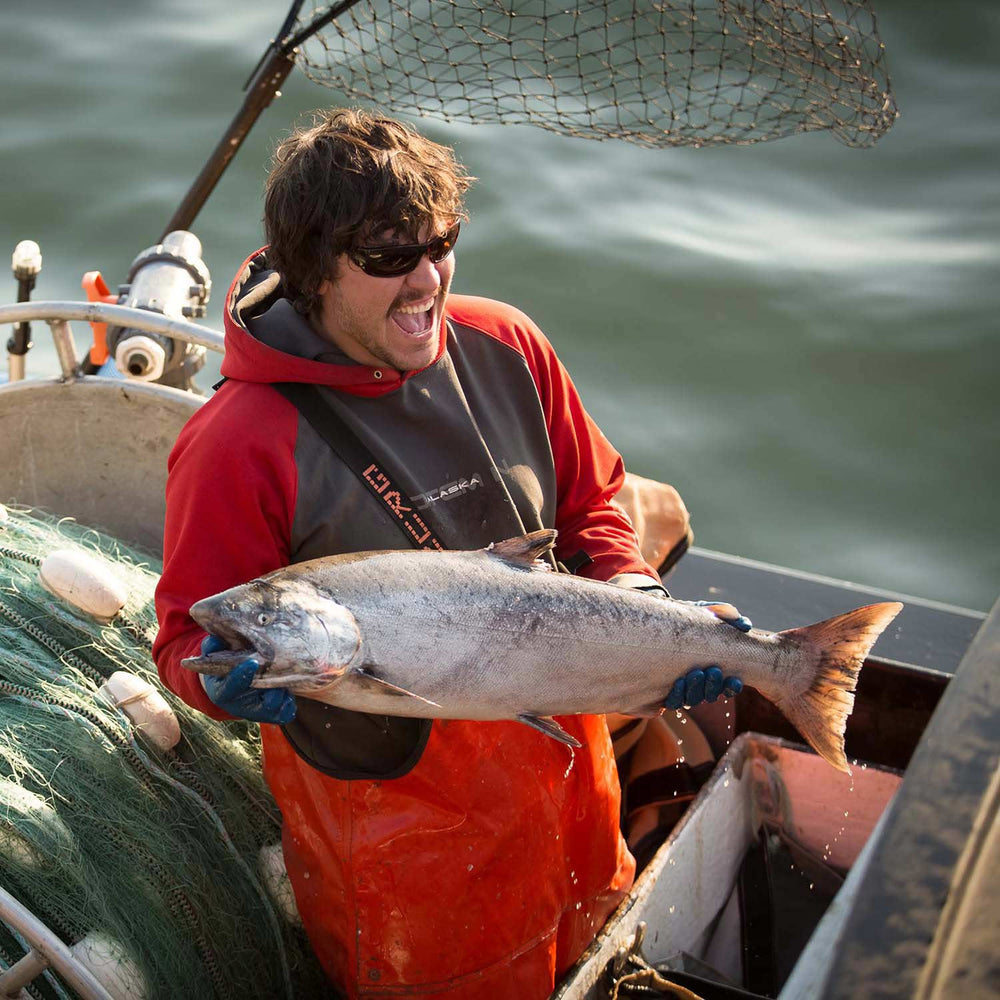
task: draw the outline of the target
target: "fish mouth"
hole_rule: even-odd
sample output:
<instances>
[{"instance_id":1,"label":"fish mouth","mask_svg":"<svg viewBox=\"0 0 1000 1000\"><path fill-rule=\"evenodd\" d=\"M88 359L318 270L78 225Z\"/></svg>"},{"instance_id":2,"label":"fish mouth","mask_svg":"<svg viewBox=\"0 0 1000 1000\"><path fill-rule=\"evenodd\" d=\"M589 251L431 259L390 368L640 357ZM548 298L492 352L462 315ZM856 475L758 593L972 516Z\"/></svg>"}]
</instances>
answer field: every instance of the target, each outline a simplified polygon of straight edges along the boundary
<instances>
[{"instance_id":1,"label":"fish mouth","mask_svg":"<svg viewBox=\"0 0 1000 1000\"><path fill-rule=\"evenodd\" d=\"M195 670L200 673L218 676L226 675L235 667L250 658L257 660L261 668L257 675L257 679L262 678L273 661L273 650L264 650L247 645L239 644L230 648L196 656L184 658L181 662L184 667Z\"/></svg>"},{"instance_id":2,"label":"fish mouth","mask_svg":"<svg viewBox=\"0 0 1000 1000\"><path fill-rule=\"evenodd\" d=\"M251 657L260 659L254 649L229 649L182 659L181 663L185 668L195 670L200 673L216 676L222 676L229 673L234 667Z\"/></svg>"}]
</instances>

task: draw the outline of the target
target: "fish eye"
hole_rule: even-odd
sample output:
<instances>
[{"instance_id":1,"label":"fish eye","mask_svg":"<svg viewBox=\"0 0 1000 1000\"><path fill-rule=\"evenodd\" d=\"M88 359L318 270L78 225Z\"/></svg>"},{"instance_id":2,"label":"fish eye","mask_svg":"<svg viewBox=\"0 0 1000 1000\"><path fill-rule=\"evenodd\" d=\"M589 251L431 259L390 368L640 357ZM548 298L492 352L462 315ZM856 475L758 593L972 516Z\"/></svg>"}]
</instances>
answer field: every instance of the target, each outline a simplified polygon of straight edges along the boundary
<instances>
[{"instance_id":1,"label":"fish eye","mask_svg":"<svg viewBox=\"0 0 1000 1000\"><path fill-rule=\"evenodd\" d=\"M262 612L258 614L256 620L257 624L261 626L266 626L271 622L271 618L266 612Z\"/></svg>"}]
</instances>

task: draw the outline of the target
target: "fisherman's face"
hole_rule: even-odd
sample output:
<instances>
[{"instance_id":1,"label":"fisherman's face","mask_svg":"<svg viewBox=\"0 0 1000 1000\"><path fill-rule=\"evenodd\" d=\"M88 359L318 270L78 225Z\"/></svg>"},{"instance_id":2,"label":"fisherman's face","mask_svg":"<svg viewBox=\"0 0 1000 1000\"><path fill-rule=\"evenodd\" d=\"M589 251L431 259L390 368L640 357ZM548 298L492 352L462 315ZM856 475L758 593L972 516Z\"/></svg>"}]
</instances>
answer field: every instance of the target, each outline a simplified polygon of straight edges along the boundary
<instances>
[{"instance_id":1,"label":"fisherman's face","mask_svg":"<svg viewBox=\"0 0 1000 1000\"><path fill-rule=\"evenodd\" d=\"M319 289L321 300L319 311L313 318L314 327L353 360L365 365L388 366L402 372L423 369L437 358L444 327L444 308L454 271L454 253L435 264L424 253L412 272L394 277L381 277L367 274L345 254L339 256L337 277L323 282ZM405 235L383 232L366 241L365 246L375 246L411 243ZM445 232L449 226L426 224L419 233L417 242L425 242Z\"/></svg>"}]
</instances>

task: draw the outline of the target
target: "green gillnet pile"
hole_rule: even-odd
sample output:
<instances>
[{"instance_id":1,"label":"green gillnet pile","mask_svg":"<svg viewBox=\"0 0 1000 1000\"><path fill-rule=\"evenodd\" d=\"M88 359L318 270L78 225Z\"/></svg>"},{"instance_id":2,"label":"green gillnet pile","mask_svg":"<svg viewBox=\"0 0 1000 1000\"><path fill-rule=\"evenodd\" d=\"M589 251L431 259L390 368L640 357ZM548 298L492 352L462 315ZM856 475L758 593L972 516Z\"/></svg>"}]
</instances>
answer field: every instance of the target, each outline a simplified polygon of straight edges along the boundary
<instances>
[{"instance_id":1,"label":"green gillnet pile","mask_svg":"<svg viewBox=\"0 0 1000 1000\"><path fill-rule=\"evenodd\" d=\"M0 886L70 946L91 934L108 943L124 985L119 996L151 998L322 997L329 992L301 931L284 918L257 874L260 848L280 843L280 816L261 777L256 726L216 723L160 688L179 720L182 741L172 750L160 751L135 728L125 713L97 695L103 681L115 671L126 670L160 687L149 651L156 627L152 596L160 568L154 561L74 522L43 517L34 512L11 510L0 524ZM102 626L42 588L37 565L51 551L70 548L103 558L130 593L124 610L109 624ZM15 929L0 921L0 970L24 956L25 944ZM76 996L50 969L27 987L29 997L60 998Z\"/></svg>"}]
</instances>

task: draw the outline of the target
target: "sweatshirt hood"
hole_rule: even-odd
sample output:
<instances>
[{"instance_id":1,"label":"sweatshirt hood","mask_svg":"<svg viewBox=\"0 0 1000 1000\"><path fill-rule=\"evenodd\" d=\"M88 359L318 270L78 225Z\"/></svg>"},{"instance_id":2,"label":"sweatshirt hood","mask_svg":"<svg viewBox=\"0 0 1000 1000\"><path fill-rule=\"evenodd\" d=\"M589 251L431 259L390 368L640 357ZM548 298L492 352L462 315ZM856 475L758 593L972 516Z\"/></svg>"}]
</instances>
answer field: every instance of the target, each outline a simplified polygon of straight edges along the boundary
<instances>
[{"instance_id":1,"label":"sweatshirt hood","mask_svg":"<svg viewBox=\"0 0 1000 1000\"><path fill-rule=\"evenodd\" d=\"M279 274L268 266L266 247L256 251L243 263L228 292L224 316L225 352L220 374L228 378L257 383L293 382L331 386L359 396L376 396L397 388L416 372L400 372L388 366L371 366L357 363L316 332L303 315L296 311L287 297ZM443 336L439 352L433 364L437 363L446 348Z\"/></svg>"}]
</instances>

